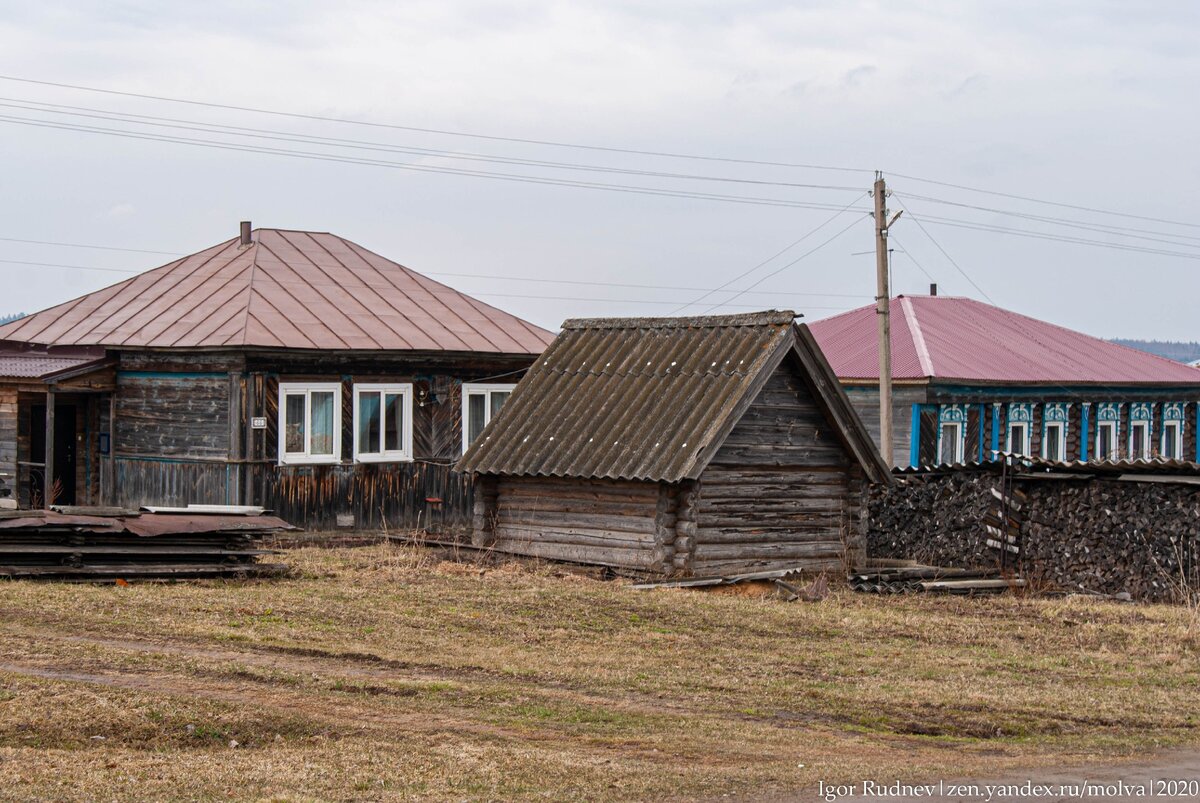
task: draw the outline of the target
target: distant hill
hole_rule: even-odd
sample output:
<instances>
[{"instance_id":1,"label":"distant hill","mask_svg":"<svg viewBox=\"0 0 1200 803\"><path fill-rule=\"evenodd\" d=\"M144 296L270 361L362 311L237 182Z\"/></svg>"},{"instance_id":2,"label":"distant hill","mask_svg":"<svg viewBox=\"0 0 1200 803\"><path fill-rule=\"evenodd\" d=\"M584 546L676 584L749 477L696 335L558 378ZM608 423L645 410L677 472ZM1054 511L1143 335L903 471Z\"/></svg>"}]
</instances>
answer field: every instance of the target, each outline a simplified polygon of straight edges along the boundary
<instances>
[{"instance_id":1,"label":"distant hill","mask_svg":"<svg viewBox=\"0 0 1200 803\"><path fill-rule=\"evenodd\" d=\"M1185 342L1127 339L1112 339L1112 342L1130 347L1170 359L1185 363L1189 363L1200 359L1200 342Z\"/></svg>"},{"instance_id":2,"label":"distant hill","mask_svg":"<svg viewBox=\"0 0 1200 803\"><path fill-rule=\"evenodd\" d=\"M26 313L22 312L20 313L10 314L8 315L0 316L0 325L8 323L26 316Z\"/></svg>"}]
</instances>

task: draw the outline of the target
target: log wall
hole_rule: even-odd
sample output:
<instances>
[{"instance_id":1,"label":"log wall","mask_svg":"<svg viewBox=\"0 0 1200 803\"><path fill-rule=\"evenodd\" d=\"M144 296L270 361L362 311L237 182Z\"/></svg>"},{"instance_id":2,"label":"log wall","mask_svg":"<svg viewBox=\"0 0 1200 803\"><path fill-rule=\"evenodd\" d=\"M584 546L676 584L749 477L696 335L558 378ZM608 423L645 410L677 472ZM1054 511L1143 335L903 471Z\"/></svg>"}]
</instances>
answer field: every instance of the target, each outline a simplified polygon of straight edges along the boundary
<instances>
[{"instance_id":1,"label":"log wall","mask_svg":"<svg viewBox=\"0 0 1200 803\"><path fill-rule=\"evenodd\" d=\"M835 428L830 424L798 372L786 361L773 375L731 432L700 478L695 499L695 542L681 568L695 575L738 573L798 566L815 571L841 568L849 550L861 550L860 512L862 483L860 470L850 460Z\"/></svg>"},{"instance_id":2,"label":"log wall","mask_svg":"<svg viewBox=\"0 0 1200 803\"><path fill-rule=\"evenodd\" d=\"M660 573L668 572L675 553L677 488L654 482L499 477L487 478L489 499L477 512L476 543L502 552Z\"/></svg>"}]
</instances>

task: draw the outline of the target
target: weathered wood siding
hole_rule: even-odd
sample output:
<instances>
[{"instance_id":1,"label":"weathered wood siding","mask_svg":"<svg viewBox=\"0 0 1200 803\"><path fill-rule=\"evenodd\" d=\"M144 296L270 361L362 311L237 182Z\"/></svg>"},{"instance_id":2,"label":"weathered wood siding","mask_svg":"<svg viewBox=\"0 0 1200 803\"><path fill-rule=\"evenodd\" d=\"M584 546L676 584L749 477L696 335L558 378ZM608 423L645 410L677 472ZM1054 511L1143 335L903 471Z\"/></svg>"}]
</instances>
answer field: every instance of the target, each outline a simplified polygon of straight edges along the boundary
<instances>
[{"instance_id":1,"label":"weathered wood siding","mask_svg":"<svg viewBox=\"0 0 1200 803\"><path fill-rule=\"evenodd\" d=\"M230 449L230 381L228 375L201 373L156 373L121 372L117 380L116 429L113 446L115 454L149 457L199 457L226 458Z\"/></svg>"},{"instance_id":2,"label":"weathered wood siding","mask_svg":"<svg viewBox=\"0 0 1200 803\"><path fill-rule=\"evenodd\" d=\"M17 486L18 476L18 393L16 388L1 388L0 393L0 476L1 482L0 493L7 489L6 497L17 498L19 494Z\"/></svg>"},{"instance_id":3,"label":"weathered wood siding","mask_svg":"<svg viewBox=\"0 0 1200 803\"><path fill-rule=\"evenodd\" d=\"M605 565L619 568L659 572L670 571L676 534L676 512L677 488L653 482L498 477L485 480L495 485L485 494L488 504L477 512L476 543L503 552L566 561Z\"/></svg>"},{"instance_id":4,"label":"weathered wood siding","mask_svg":"<svg viewBox=\"0 0 1200 803\"><path fill-rule=\"evenodd\" d=\"M861 486L857 467L852 467L848 452L797 371L786 361L774 373L700 477L695 502L695 544L682 568L690 574L707 575L799 566L815 570L841 568L848 550L858 549L861 542Z\"/></svg>"},{"instance_id":5,"label":"weathered wood siding","mask_svg":"<svg viewBox=\"0 0 1200 803\"><path fill-rule=\"evenodd\" d=\"M909 466L912 423L912 405L926 403L926 386L894 385L893 390L893 418L893 466ZM881 445L880 434L880 416L878 387L873 385L843 385L848 397L876 445Z\"/></svg>"}]
</instances>

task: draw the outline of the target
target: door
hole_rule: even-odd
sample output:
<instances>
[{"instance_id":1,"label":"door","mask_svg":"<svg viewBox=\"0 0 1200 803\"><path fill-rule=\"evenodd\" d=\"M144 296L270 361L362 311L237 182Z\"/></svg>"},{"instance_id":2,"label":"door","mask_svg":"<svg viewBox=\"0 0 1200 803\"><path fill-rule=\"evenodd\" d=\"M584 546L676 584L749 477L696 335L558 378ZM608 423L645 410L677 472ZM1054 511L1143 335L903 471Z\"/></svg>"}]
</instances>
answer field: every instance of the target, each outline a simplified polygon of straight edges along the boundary
<instances>
[{"instance_id":1,"label":"door","mask_svg":"<svg viewBox=\"0 0 1200 803\"><path fill-rule=\"evenodd\" d=\"M55 407L54 479L57 483L54 505L76 505L77 469L76 405L57 403ZM45 419L46 411L45 404L31 405L30 453L34 461L44 460L46 445ZM36 469L30 472L30 501L35 507L46 506L44 471Z\"/></svg>"}]
</instances>

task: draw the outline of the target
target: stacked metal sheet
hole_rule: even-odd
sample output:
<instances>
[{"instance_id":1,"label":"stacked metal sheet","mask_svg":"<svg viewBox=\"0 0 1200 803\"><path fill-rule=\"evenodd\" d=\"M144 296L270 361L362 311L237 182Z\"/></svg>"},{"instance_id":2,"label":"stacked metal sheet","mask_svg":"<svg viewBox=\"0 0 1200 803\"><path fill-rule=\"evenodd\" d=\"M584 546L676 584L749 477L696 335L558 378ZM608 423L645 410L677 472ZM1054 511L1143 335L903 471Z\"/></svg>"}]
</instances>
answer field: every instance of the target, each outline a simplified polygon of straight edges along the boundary
<instances>
[{"instance_id":1,"label":"stacked metal sheet","mask_svg":"<svg viewBox=\"0 0 1200 803\"><path fill-rule=\"evenodd\" d=\"M197 512L155 513L106 509L72 509L0 512L0 577L104 582L274 575L287 571L284 565L259 561L275 552L262 547L263 536L293 528L281 519L260 513L205 513Z\"/></svg>"}]
</instances>

